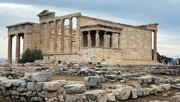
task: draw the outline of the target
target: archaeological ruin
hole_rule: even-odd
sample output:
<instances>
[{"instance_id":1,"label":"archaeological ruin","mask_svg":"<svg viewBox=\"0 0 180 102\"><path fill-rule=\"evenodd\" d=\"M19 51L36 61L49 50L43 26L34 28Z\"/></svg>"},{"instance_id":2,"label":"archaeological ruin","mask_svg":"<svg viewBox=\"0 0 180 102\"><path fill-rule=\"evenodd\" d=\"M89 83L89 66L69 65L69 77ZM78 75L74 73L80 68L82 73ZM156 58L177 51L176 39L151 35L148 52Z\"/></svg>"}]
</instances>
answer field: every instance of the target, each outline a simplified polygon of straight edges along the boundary
<instances>
[{"instance_id":1,"label":"archaeological ruin","mask_svg":"<svg viewBox=\"0 0 180 102\"><path fill-rule=\"evenodd\" d=\"M157 64L157 27L158 23L136 26L113 22L91 17L85 16L80 13L76 13L63 16L55 16L55 12L49 12L49 10L44 10L37 15L39 18L39 23L28 22L20 23L13 25L7 26L8 30L8 63L12 63L12 47L13 37L16 37L16 62L17 64L20 57L20 39L23 38L23 51L27 49L41 49L44 56L43 63L67 63L77 61L80 63L97 63L120 64ZM154 59L152 59L152 49L154 49Z\"/></svg>"}]
</instances>

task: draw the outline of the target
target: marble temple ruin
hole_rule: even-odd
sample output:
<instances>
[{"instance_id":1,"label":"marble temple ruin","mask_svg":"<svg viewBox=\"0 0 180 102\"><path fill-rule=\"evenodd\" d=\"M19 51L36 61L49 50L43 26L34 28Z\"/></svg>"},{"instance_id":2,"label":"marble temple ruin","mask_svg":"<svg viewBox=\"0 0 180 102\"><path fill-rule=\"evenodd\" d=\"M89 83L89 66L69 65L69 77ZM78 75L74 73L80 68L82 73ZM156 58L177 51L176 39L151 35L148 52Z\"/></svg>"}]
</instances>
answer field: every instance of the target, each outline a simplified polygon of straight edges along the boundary
<instances>
[{"instance_id":1,"label":"marble temple ruin","mask_svg":"<svg viewBox=\"0 0 180 102\"><path fill-rule=\"evenodd\" d=\"M83 63L92 63L96 62L98 63L105 62L109 64L148 64L157 63L157 27L158 23L143 25L135 26L119 23L114 22L91 17L85 16L80 13L76 13L62 16L55 16L55 12L49 12L49 10L45 10L37 15L39 18L39 23L27 22L20 23L13 25L7 26L8 30L8 63L12 63L12 47L13 37L17 38L16 39L16 49L15 58L17 64L20 57L20 39L23 38L23 52L27 49L40 49L44 56L43 62L48 63L60 63L64 62L68 63L70 62L77 61ZM152 49L154 49L154 57L152 60Z\"/></svg>"}]
</instances>

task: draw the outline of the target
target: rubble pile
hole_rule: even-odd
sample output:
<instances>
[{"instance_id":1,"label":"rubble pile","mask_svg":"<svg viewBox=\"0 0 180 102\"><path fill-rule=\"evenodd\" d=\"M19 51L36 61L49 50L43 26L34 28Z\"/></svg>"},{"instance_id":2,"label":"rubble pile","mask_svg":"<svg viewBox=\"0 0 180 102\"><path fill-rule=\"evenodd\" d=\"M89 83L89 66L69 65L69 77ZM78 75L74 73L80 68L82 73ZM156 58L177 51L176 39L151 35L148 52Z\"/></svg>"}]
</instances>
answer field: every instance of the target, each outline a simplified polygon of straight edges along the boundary
<instances>
[{"instance_id":1,"label":"rubble pile","mask_svg":"<svg viewBox=\"0 0 180 102\"><path fill-rule=\"evenodd\" d=\"M116 66L108 66L104 67L98 66L85 66L78 68L66 68L60 64L53 68L37 65L36 66L30 65L25 65L7 66L9 65L0 66L0 71L1 75L0 80L0 93L5 96L15 99L19 99L21 101L58 102L115 102L122 101L130 99L134 99L145 96L155 95L158 93L167 92L172 88L176 88L180 89L180 79L176 79L166 76L162 77L158 77L151 74L155 68L156 67L134 68L127 68ZM84 81L80 81L58 80L52 80L52 75L60 75L58 74L76 75L80 75L84 77ZM180 98L178 93L171 98L172 102L176 102ZM116 83L110 86L102 84L107 82ZM128 85L124 85L123 83L127 83L129 81L133 81L133 83ZM165 96L169 95L168 94L162 94ZM154 101L158 102L158 100Z\"/></svg>"}]
</instances>

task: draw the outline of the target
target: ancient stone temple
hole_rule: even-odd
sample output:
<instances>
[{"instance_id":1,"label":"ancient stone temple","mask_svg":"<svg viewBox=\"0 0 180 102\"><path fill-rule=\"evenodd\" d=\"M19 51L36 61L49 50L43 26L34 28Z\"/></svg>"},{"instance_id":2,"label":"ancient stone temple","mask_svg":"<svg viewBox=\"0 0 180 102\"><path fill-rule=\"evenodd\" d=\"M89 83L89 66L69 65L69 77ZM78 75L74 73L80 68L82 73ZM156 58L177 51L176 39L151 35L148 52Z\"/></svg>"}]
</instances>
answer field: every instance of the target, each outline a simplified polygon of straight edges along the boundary
<instances>
[{"instance_id":1,"label":"ancient stone temple","mask_svg":"<svg viewBox=\"0 0 180 102\"><path fill-rule=\"evenodd\" d=\"M39 18L39 23L26 22L13 25L7 26L8 30L8 62L12 64L12 38L16 35L16 62L17 64L20 57L20 38L23 37L23 50L36 48L37 49L41 49L44 56L44 63L60 63L64 62L67 63L77 61L80 63L91 63L95 62L99 63L104 62L111 64L149 64L157 62L157 23L137 26L135 26L108 21L96 18L89 17L85 16L80 13L76 13L62 16L55 16L55 12L49 12L47 9L37 15ZM152 59L152 49L154 49L154 59Z\"/></svg>"}]
</instances>

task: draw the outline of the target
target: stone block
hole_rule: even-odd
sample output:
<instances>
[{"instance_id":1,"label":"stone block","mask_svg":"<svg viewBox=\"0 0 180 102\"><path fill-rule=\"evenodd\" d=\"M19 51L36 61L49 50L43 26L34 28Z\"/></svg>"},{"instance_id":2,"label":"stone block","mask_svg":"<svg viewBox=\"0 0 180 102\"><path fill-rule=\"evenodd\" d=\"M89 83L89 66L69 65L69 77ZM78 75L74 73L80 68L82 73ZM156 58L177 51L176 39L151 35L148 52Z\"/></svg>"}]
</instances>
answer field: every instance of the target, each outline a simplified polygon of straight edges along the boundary
<instances>
[{"instance_id":1,"label":"stone block","mask_svg":"<svg viewBox=\"0 0 180 102\"><path fill-rule=\"evenodd\" d=\"M52 98L57 96L57 92L56 91L54 92L50 92L44 91L44 94L46 98Z\"/></svg>"},{"instance_id":2,"label":"stone block","mask_svg":"<svg viewBox=\"0 0 180 102\"><path fill-rule=\"evenodd\" d=\"M44 82L43 89L45 91L56 91L62 86L58 83L60 82Z\"/></svg>"},{"instance_id":3,"label":"stone block","mask_svg":"<svg viewBox=\"0 0 180 102\"><path fill-rule=\"evenodd\" d=\"M134 99L138 98L138 96L137 89L133 88L131 90L131 98Z\"/></svg>"},{"instance_id":4,"label":"stone block","mask_svg":"<svg viewBox=\"0 0 180 102\"><path fill-rule=\"evenodd\" d=\"M100 87L102 82L103 82L103 78L99 76L86 76L88 77L84 77L84 82L86 87Z\"/></svg>"},{"instance_id":5,"label":"stone block","mask_svg":"<svg viewBox=\"0 0 180 102\"><path fill-rule=\"evenodd\" d=\"M131 94L131 88L125 87L120 87L117 89L111 91L114 93L114 94L117 100L122 101L120 100L125 100L129 99L129 98Z\"/></svg>"},{"instance_id":6,"label":"stone block","mask_svg":"<svg viewBox=\"0 0 180 102\"><path fill-rule=\"evenodd\" d=\"M170 90L171 89L171 85L169 84L161 84L163 85L159 85L165 90Z\"/></svg>"},{"instance_id":7,"label":"stone block","mask_svg":"<svg viewBox=\"0 0 180 102\"><path fill-rule=\"evenodd\" d=\"M44 82L37 82L36 85L36 91L38 91L38 92L43 90L43 88Z\"/></svg>"},{"instance_id":8,"label":"stone block","mask_svg":"<svg viewBox=\"0 0 180 102\"><path fill-rule=\"evenodd\" d=\"M94 90L90 91L86 91L84 94L86 95L87 100L89 100L97 102L107 102L107 94L105 90Z\"/></svg>"},{"instance_id":9,"label":"stone block","mask_svg":"<svg viewBox=\"0 0 180 102\"><path fill-rule=\"evenodd\" d=\"M86 95L82 94L68 94L67 93L65 102L86 102L87 100L86 99Z\"/></svg>"},{"instance_id":10,"label":"stone block","mask_svg":"<svg viewBox=\"0 0 180 102\"><path fill-rule=\"evenodd\" d=\"M77 94L82 93L86 91L86 88L84 84L67 84L69 85L65 85L64 88L66 91L66 93L71 94Z\"/></svg>"},{"instance_id":11,"label":"stone block","mask_svg":"<svg viewBox=\"0 0 180 102\"><path fill-rule=\"evenodd\" d=\"M116 102L116 99L114 94L112 93L108 93L107 96L107 101L110 102Z\"/></svg>"},{"instance_id":12,"label":"stone block","mask_svg":"<svg viewBox=\"0 0 180 102\"><path fill-rule=\"evenodd\" d=\"M33 82L27 82L27 90L30 91L35 91L36 90L35 85L35 83Z\"/></svg>"},{"instance_id":13,"label":"stone block","mask_svg":"<svg viewBox=\"0 0 180 102\"><path fill-rule=\"evenodd\" d=\"M42 82L51 81L52 73L48 72L38 72L36 73L32 73L31 77L31 81L36 82Z\"/></svg>"}]
</instances>

